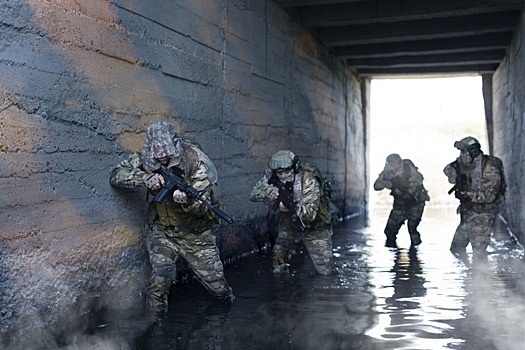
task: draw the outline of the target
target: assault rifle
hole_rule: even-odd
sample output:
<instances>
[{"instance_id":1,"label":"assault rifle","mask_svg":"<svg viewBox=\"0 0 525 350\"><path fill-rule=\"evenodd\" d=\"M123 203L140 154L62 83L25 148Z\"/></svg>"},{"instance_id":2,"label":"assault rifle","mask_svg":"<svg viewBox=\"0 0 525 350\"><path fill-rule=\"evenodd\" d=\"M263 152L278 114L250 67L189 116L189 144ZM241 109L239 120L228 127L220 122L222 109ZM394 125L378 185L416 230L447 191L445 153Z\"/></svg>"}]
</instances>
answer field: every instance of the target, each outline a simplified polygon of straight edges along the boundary
<instances>
[{"instance_id":1,"label":"assault rifle","mask_svg":"<svg viewBox=\"0 0 525 350\"><path fill-rule=\"evenodd\" d=\"M293 199L293 189L287 186L285 183L281 182L277 176L273 175L268 181L268 184L272 185L278 188L279 194L277 201L282 203L290 212L292 216L292 220L297 223L298 227L301 231L305 231L305 225L301 218L297 215L295 207L297 203ZM290 181L288 184L293 185Z\"/></svg>"},{"instance_id":2,"label":"assault rifle","mask_svg":"<svg viewBox=\"0 0 525 350\"><path fill-rule=\"evenodd\" d=\"M418 197L414 194L409 191L407 186L402 184L401 181L396 181L393 179L391 179L392 186L391 190L393 195L394 194L396 193L396 190L400 192L401 193L400 197L404 199L410 199L415 202L419 202Z\"/></svg>"},{"instance_id":3,"label":"assault rifle","mask_svg":"<svg viewBox=\"0 0 525 350\"><path fill-rule=\"evenodd\" d=\"M204 191L199 191L185 181L180 176L173 172L160 167L159 169L154 172L159 174L164 178L165 184L159 192L154 198L153 201L159 203L163 202L167 195L173 193L176 189L185 192L189 198L199 201L215 213L219 217L227 223L232 223L233 219L217 207L213 205L203 198Z\"/></svg>"}]
</instances>

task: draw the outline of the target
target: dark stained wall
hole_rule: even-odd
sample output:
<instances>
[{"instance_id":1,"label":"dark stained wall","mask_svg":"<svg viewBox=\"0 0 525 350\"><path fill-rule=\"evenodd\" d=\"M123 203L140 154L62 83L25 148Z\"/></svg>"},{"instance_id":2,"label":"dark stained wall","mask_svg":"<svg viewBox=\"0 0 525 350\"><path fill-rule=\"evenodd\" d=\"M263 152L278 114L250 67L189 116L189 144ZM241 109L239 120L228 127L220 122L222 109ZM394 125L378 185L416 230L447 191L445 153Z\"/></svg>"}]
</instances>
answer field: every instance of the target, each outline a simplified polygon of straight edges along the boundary
<instances>
[{"instance_id":1,"label":"dark stained wall","mask_svg":"<svg viewBox=\"0 0 525 350\"><path fill-rule=\"evenodd\" d=\"M125 308L139 302L147 275L147 259L140 231L145 213L145 191L115 191L108 183L108 171L131 152L140 150L146 127L159 120L174 122L181 134L199 141L217 166L220 179L217 191L225 211L236 219L234 226L221 225L217 231L223 257L227 258L251 251L264 241L264 205L247 201L250 189L263 173L268 158L278 149L290 148L301 158L318 164L333 182L336 201L345 215L364 212L367 189L367 149L365 138L368 108L360 86L367 86L271 0L166 1L78 0L0 0L0 186L2 193L0 204L0 331L16 328L22 334L35 327L71 326L58 316L68 313L81 314L92 307L95 294L99 304Z\"/></svg>"},{"instance_id":2,"label":"dark stained wall","mask_svg":"<svg viewBox=\"0 0 525 350\"><path fill-rule=\"evenodd\" d=\"M508 185L506 205L504 215L509 224L510 228L523 244L525 240L525 193L523 183L525 175L525 139L523 135L525 131L525 54L524 50L525 44L525 19L523 15L511 47L504 60L494 75L492 83L493 87L493 115L494 133L493 146L494 154L501 158L504 163Z\"/></svg>"}]
</instances>

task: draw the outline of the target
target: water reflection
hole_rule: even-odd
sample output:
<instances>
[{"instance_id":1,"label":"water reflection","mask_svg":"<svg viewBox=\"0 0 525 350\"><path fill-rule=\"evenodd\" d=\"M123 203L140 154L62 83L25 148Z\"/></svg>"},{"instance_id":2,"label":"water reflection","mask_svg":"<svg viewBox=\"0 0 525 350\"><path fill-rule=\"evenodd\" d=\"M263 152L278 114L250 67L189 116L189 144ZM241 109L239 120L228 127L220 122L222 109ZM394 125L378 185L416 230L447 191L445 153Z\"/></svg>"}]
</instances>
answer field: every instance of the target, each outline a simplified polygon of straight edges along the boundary
<instances>
[{"instance_id":1,"label":"water reflection","mask_svg":"<svg viewBox=\"0 0 525 350\"><path fill-rule=\"evenodd\" d=\"M135 333L136 340L128 345L134 349L409 349L480 349L511 350L525 348L525 323L522 318L525 313L525 270L523 262L523 248L507 234L495 235L486 260L473 259L472 252L468 250L465 261L451 254L448 248L457 224L455 215L427 214L421 225L423 244L411 250L408 233L400 232L397 249L384 247L383 225L387 217L375 216L366 223L357 219L336 228L334 236L334 258L337 273L331 276L321 276L316 273L304 250L296 255L292 264L294 268L290 275L277 277L271 274L270 254L253 255L228 265L226 269L227 279L234 289L237 298L233 304L214 304L210 297L198 283L187 285L173 291L168 317L154 324L146 333Z\"/></svg>"},{"instance_id":2,"label":"water reflection","mask_svg":"<svg viewBox=\"0 0 525 350\"><path fill-rule=\"evenodd\" d=\"M406 332L407 324L409 329L411 324L418 323L423 319L416 313L409 311L419 309L420 305L419 298L426 295L426 290L424 286L425 280L420 260L418 258L417 249L410 249L407 251L399 248L396 253L393 267L391 271L394 275L393 286L394 292L392 296L385 299L386 307L384 309L390 311L391 325L401 327L389 327L386 331L393 332Z\"/></svg>"},{"instance_id":3,"label":"water reflection","mask_svg":"<svg viewBox=\"0 0 525 350\"><path fill-rule=\"evenodd\" d=\"M194 313L188 313L189 309L183 308L176 308L170 311L170 317L161 319L154 323L150 329L142 336L137 344L139 348L148 349L219 349L225 346L222 331L223 325L227 321L231 307L231 303L217 302L212 301L208 305L203 307L190 303L197 308Z\"/></svg>"},{"instance_id":4,"label":"water reflection","mask_svg":"<svg viewBox=\"0 0 525 350\"><path fill-rule=\"evenodd\" d=\"M342 349L362 348L372 342L364 333L374 324L374 314L372 310L374 299L369 287L363 237L356 230L350 230L335 241L337 273L328 277L317 274L304 249L293 258L291 275L272 276L269 255L253 255L227 266L228 281L235 291L237 299L227 307L212 304L208 296L199 285L185 286L170 294L174 299L167 318L158 322L136 342L137 349L234 349L238 348L261 349Z\"/></svg>"},{"instance_id":5,"label":"water reflection","mask_svg":"<svg viewBox=\"0 0 525 350\"><path fill-rule=\"evenodd\" d=\"M490 254L482 260L471 256L471 263L465 285L466 294L462 303L465 316L455 327L456 331L465 335L464 343L462 349L486 349L490 350L513 349L521 349L525 347L525 322L523 318L525 311L525 286L524 282L525 270L523 262L523 248L511 237L505 239L500 237L499 241L493 240Z\"/></svg>"}]
</instances>

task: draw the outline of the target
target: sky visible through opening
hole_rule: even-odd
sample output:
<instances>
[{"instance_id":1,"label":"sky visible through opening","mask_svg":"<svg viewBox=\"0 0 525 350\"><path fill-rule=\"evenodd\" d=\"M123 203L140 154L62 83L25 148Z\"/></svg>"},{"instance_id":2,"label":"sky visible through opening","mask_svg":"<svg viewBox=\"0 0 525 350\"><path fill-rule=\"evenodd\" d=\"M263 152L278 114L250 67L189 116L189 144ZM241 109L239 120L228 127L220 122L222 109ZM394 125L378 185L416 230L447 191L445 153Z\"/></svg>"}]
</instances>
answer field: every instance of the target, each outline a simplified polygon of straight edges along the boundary
<instances>
[{"instance_id":1,"label":"sky visible through opening","mask_svg":"<svg viewBox=\"0 0 525 350\"><path fill-rule=\"evenodd\" d=\"M391 206L392 200L387 190L377 192L373 190L373 183L383 168L387 156L392 153L398 153L403 159L408 158L413 161L425 178L425 186L429 192L431 199L427 206L439 206L458 205L453 195L448 196L447 191L451 187L442 171L447 164L457 158L459 151L453 147L454 142L466 136L473 136L479 140L485 153L488 153L488 147L481 77L471 77L442 78L434 79L374 79L371 83L370 187L370 209L386 206Z\"/></svg>"}]
</instances>

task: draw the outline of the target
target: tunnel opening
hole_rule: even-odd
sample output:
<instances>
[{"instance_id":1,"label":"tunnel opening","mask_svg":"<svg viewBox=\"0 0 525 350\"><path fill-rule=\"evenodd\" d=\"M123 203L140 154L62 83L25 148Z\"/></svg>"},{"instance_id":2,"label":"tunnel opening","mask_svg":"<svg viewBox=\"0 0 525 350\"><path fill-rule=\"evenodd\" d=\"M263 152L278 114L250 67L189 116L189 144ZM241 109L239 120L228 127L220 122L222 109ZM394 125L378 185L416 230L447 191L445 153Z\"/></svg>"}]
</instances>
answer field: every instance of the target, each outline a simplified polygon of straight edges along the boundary
<instances>
[{"instance_id":1,"label":"tunnel opening","mask_svg":"<svg viewBox=\"0 0 525 350\"><path fill-rule=\"evenodd\" d=\"M458 157L458 150L453 147L454 142L468 135L478 138L485 153L489 153L487 129L484 106L481 76L463 76L456 77L413 79L375 79L371 80L370 157L369 210L372 215L386 215L390 209L393 201L387 190L374 191L373 183L384 166L386 157L392 153L397 153L404 159L411 159L425 178L424 184L429 193L430 199L425 210L448 210L457 206L457 199L447 193L451 186L443 173L443 168Z\"/></svg>"}]
</instances>

